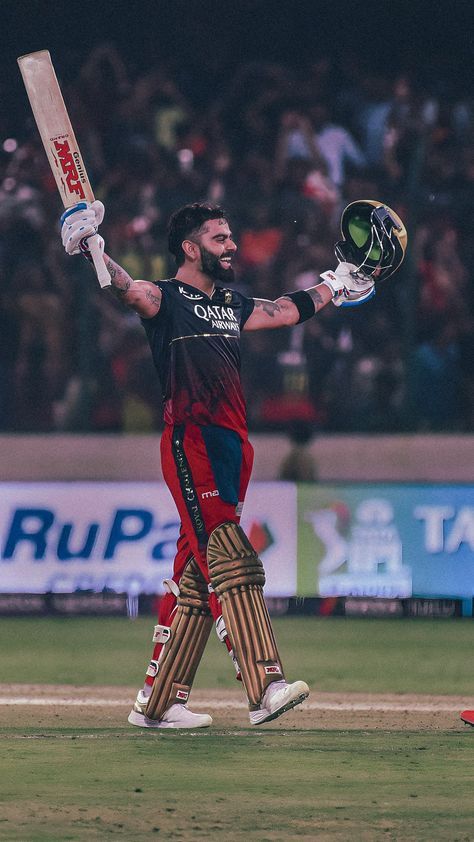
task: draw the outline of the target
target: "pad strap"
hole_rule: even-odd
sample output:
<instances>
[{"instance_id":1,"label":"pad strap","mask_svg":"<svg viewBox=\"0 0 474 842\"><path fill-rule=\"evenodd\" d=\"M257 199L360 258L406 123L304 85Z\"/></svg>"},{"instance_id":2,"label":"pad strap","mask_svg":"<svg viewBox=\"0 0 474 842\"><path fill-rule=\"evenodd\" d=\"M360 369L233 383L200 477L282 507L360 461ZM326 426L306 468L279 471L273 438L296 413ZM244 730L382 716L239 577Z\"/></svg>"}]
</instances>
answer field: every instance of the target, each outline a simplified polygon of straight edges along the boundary
<instances>
[{"instance_id":1,"label":"pad strap","mask_svg":"<svg viewBox=\"0 0 474 842\"><path fill-rule=\"evenodd\" d=\"M170 627L158 624L154 628L154 634L153 632L152 642L155 643L166 644L169 640L171 636L171 631Z\"/></svg>"}]
</instances>

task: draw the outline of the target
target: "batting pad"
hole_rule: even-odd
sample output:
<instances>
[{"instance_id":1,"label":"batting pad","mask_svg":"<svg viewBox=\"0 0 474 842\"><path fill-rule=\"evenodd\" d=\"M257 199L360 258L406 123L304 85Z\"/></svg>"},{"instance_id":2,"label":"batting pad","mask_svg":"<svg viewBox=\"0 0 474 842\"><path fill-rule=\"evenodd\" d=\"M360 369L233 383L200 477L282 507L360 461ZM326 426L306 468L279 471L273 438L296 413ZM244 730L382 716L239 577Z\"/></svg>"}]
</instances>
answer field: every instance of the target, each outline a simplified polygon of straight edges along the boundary
<instances>
[{"instance_id":1,"label":"batting pad","mask_svg":"<svg viewBox=\"0 0 474 842\"><path fill-rule=\"evenodd\" d=\"M232 646L240 668L251 711L259 708L264 691L271 682L284 678L270 619L263 596L265 577L262 563L240 526L232 522L226 522L212 532L208 541L207 557L211 583L220 602L225 623Z\"/></svg>"},{"instance_id":2,"label":"batting pad","mask_svg":"<svg viewBox=\"0 0 474 842\"><path fill-rule=\"evenodd\" d=\"M188 699L197 669L203 654L213 623L208 603L208 593L207 584L193 557L185 569L179 584L180 593L177 599L177 606L171 626L170 641L164 645L158 661L158 670L147 706L145 714L147 718L159 720L170 706L177 703L185 704Z\"/></svg>"}]
</instances>

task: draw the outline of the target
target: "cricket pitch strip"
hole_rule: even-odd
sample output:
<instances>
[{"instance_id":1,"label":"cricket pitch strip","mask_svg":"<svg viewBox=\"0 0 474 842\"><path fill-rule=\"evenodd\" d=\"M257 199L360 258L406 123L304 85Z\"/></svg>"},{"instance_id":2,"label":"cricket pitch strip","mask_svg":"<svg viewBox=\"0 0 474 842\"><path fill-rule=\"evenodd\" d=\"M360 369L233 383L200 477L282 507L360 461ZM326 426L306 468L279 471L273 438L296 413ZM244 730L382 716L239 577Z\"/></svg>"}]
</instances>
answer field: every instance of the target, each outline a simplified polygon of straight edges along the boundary
<instances>
[{"instance_id":1,"label":"cricket pitch strip","mask_svg":"<svg viewBox=\"0 0 474 842\"><path fill-rule=\"evenodd\" d=\"M214 721L211 731L244 728L252 732L271 729L284 730L449 730L458 731L466 728L459 718L460 711L472 705L473 699L460 696L439 696L416 694L403 694L323 693L313 688L309 698L300 706L272 723L258 728L249 725L247 709L242 689L231 690L223 689L194 690L188 707L197 711L210 713ZM0 684L0 727L84 727L130 727L127 723L127 716L135 698L136 688L104 686L39 685L19 684Z\"/></svg>"}]
</instances>

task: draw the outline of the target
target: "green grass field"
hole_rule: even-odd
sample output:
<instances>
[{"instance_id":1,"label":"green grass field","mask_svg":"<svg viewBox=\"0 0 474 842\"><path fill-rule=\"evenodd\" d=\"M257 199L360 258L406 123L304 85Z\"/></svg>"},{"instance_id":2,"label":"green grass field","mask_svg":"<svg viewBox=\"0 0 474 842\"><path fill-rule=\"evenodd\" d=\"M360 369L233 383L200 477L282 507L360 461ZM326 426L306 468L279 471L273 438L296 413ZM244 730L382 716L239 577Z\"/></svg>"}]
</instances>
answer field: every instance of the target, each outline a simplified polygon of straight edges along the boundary
<instances>
[{"instance_id":1,"label":"green grass field","mask_svg":"<svg viewBox=\"0 0 474 842\"><path fill-rule=\"evenodd\" d=\"M74 727L64 721L60 707L45 709L3 707L0 734L0 841L31 842L168 839L284 840L427 840L474 841L474 806L473 789L474 731L455 718L450 728L417 729L409 719L398 728L385 729L379 722L352 728L318 727L317 714L302 728L295 713L253 731L246 724L244 711L237 724L194 732L151 732L130 728L121 709L105 717L103 710L77 709ZM457 695L474 699L471 620L432 620L282 618L273 621L289 678L305 678L313 689L310 699L318 699L318 692ZM153 619L1 619L0 675L3 683L97 685L138 688L149 653ZM196 682L201 694L237 689L229 659L213 634Z\"/></svg>"},{"instance_id":2,"label":"green grass field","mask_svg":"<svg viewBox=\"0 0 474 842\"><path fill-rule=\"evenodd\" d=\"M313 687L322 691L341 692L345 691L438 694L474 694L473 653L474 622L470 619L457 620L342 618L273 618L273 623L284 663L290 679L302 677ZM3 682L14 682L140 686L152 647L153 617L142 617L133 622L123 618L21 618L1 619L0 677ZM196 688L234 687L235 681L228 657L215 634L212 634L197 676Z\"/></svg>"}]
</instances>

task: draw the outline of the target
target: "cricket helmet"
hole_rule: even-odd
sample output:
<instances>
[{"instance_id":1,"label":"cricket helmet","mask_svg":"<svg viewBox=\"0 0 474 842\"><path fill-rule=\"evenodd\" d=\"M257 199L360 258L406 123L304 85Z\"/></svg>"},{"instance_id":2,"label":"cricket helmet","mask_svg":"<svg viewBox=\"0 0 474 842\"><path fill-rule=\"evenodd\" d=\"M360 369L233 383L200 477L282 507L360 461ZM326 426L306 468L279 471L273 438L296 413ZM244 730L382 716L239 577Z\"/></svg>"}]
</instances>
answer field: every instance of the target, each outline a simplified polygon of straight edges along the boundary
<instances>
[{"instance_id":1,"label":"cricket helmet","mask_svg":"<svg viewBox=\"0 0 474 842\"><path fill-rule=\"evenodd\" d=\"M335 245L336 256L342 262L354 263L360 271L378 281L386 279L396 271L404 259L407 242L407 232L401 219L393 210L379 201L371 200L358 200L350 204L344 209L341 219L341 232L344 239Z\"/></svg>"}]
</instances>

